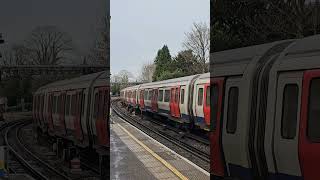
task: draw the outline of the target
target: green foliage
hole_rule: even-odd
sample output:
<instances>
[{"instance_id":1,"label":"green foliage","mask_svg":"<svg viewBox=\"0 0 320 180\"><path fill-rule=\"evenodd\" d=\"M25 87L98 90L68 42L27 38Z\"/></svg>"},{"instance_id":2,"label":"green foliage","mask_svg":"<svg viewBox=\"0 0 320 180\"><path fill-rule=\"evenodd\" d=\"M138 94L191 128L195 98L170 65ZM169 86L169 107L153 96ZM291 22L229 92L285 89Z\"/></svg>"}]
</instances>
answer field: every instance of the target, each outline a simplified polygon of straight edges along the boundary
<instances>
[{"instance_id":1,"label":"green foliage","mask_svg":"<svg viewBox=\"0 0 320 180\"><path fill-rule=\"evenodd\" d=\"M154 62L156 67L153 75L153 81L157 81L160 80L159 78L163 72L167 71L171 72L169 71L173 70L173 69L171 65L172 61L172 58L170 54L169 48L165 45L161 48L163 49L158 50L158 52Z\"/></svg>"},{"instance_id":2,"label":"green foliage","mask_svg":"<svg viewBox=\"0 0 320 180\"><path fill-rule=\"evenodd\" d=\"M183 75L181 76L185 76L192 75L202 73L201 63L199 62L197 58L192 52L192 50L185 50L180 52L179 52L176 57L175 56L173 62L175 70L176 69L180 71L178 72Z\"/></svg>"},{"instance_id":3,"label":"green foliage","mask_svg":"<svg viewBox=\"0 0 320 180\"><path fill-rule=\"evenodd\" d=\"M158 55L156 58L155 63L156 67L155 68L157 72L154 73L153 79L154 81L158 81L175 78L191 75L202 73L202 66L197 57L193 54L192 50L188 50L180 51L175 57L171 58L169 51L165 45L163 48L158 51Z\"/></svg>"},{"instance_id":4,"label":"green foliage","mask_svg":"<svg viewBox=\"0 0 320 180\"><path fill-rule=\"evenodd\" d=\"M210 51L212 52L260 44L286 39L295 38L300 38L320 33L320 11L316 10L320 7L305 0L293 1L289 0L285 1L274 0L266 1L250 1L228 0L213 0L211 6L211 36L211 46Z\"/></svg>"}]
</instances>

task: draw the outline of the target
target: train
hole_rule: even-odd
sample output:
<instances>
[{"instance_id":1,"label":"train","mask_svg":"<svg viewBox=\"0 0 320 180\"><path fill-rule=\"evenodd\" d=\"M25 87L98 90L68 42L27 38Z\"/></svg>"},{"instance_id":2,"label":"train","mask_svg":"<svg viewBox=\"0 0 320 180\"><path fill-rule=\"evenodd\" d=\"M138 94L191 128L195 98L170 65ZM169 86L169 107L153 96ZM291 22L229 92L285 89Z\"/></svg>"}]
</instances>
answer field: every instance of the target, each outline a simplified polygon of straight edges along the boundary
<instances>
[{"instance_id":1,"label":"train","mask_svg":"<svg viewBox=\"0 0 320 180\"><path fill-rule=\"evenodd\" d=\"M78 149L90 149L98 153L102 152L108 154L110 145L109 144L109 125L110 103L110 92L109 75L106 70L101 72L85 75L75 78L54 82L41 87L33 94L33 124L37 134L46 134L57 139L61 139L66 146L76 147Z\"/></svg>"},{"instance_id":2,"label":"train","mask_svg":"<svg viewBox=\"0 0 320 180\"><path fill-rule=\"evenodd\" d=\"M167 80L148 83L138 85L125 88L120 91L120 97L130 109L143 113L145 112L165 118L177 124L178 126L188 130L193 129L200 129L208 132L210 129L210 73L206 73L204 74L200 74L177 78Z\"/></svg>"},{"instance_id":3,"label":"train","mask_svg":"<svg viewBox=\"0 0 320 180\"><path fill-rule=\"evenodd\" d=\"M210 169L211 179L222 179L228 177L228 179L253 180L316 180L320 178L319 168L320 156L320 123L319 119L320 115L320 34L300 39L290 39L264 44L212 53L210 54L212 71L210 76L213 96L211 98L212 105L210 139L211 160Z\"/></svg>"}]
</instances>

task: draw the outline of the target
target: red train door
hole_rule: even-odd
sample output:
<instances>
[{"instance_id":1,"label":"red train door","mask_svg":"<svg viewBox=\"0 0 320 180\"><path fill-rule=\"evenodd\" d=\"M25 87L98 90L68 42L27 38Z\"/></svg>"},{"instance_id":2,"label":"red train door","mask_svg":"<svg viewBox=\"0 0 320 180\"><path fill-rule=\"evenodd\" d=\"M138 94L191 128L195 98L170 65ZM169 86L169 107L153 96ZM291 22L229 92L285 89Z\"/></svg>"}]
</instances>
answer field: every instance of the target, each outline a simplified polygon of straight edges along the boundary
<instances>
[{"instance_id":1,"label":"red train door","mask_svg":"<svg viewBox=\"0 0 320 180\"><path fill-rule=\"evenodd\" d=\"M157 102L158 98L158 89L153 89L152 92L152 96L153 94L151 101L152 107L152 111L157 112L158 112L158 106Z\"/></svg>"},{"instance_id":2,"label":"red train door","mask_svg":"<svg viewBox=\"0 0 320 180\"><path fill-rule=\"evenodd\" d=\"M300 130L299 135L299 155L301 170L305 180L315 180L319 178L320 146L320 110L320 70L310 70L304 72L303 84L302 97Z\"/></svg>"},{"instance_id":3,"label":"red train door","mask_svg":"<svg viewBox=\"0 0 320 180\"><path fill-rule=\"evenodd\" d=\"M206 125L210 125L210 87L209 83L207 84L205 84L204 89L205 89L204 94L204 104L203 108L204 116L205 123Z\"/></svg>"},{"instance_id":4,"label":"red train door","mask_svg":"<svg viewBox=\"0 0 320 180\"><path fill-rule=\"evenodd\" d=\"M175 117L179 118L180 116L180 110L179 106L180 96L180 86L179 86L175 88L175 94L174 109L174 117Z\"/></svg>"},{"instance_id":5,"label":"red train door","mask_svg":"<svg viewBox=\"0 0 320 180\"><path fill-rule=\"evenodd\" d=\"M76 95L76 99L75 106L76 104L75 111L76 114L74 118L75 136L76 138L81 141L83 140L83 136L81 122L81 116L82 94L82 90L78 90L80 91L77 91Z\"/></svg>"},{"instance_id":6,"label":"red train door","mask_svg":"<svg viewBox=\"0 0 320 180\"><path fill-rule=\"evenodd\" d=\"M175 102L175 88L171 88L170 97L170 104L169 102L171 116L174 117L175 117L175 110L174 106Z\"/></svg>"},{"instance_id":7,"label":"red train door","mask_svg":"<svg viewBox=\"0 0 320 180\"><path fill-rule=\"evenodd\" d=\"M145 108L144 101L144 90L140 90L140 106L143 110Z\"/></svg>"},{"instance_id":8,"label":"red train door","mask_svg":"<svg viewBox=\"0 0 320 180\"><path fill-rule=\"evenodd\" d=\"M210 124L210 150L211 154L210 165L210 173L216 176L224 177L225 173L225 164L223 156L222 145L222 141L221 137L222 133L222 119L221 117L222 107L223 91L224 79L222 78L215 78L211 80L212 86L212 97L211 95L212 102L212 107L211 116L212 118Z\"/></svg>"},{"instance_id":9,"label":"red train door","mask_svg":"<svg viewBox=\"0 0 320 180\"><path fill-rule=\"evenodd\" d=\"M98 100L98 104L99 102L98 109L98 116L96 120L96 129L98 140L98 144L101 145L106 145L108 144L107 129L107 122L106 118L109 118L106 113L105 115L106 109L105 111L106 106L105 103L109 103L109 88L105 87L101 87L100 89L99 87Z\"/></svg>"}]
</instances>

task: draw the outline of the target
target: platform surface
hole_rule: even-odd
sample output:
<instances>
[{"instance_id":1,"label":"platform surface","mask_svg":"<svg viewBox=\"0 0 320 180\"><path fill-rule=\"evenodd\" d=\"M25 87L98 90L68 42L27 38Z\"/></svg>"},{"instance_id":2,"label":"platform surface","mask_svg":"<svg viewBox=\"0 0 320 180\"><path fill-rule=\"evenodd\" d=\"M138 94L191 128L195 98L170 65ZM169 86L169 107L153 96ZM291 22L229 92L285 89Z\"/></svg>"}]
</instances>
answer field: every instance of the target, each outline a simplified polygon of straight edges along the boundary
<instances>
[{"instance_id":1,"label":"platform surface","mask_svg":"<svg viewBox=\"0 0 320 180\"><path fill-rule=\"evenodd\" d=\"M161 144L115 115L112 115L111 120L111 131L110 144L111 148L110 150L111 159L110 163L111 173L111 179L118 180L138 180L145 179L149 180L158 179L174 180L185 179L203 180L210 179L209 173L184 158L163 145Z\"/></svg>"}]
</instances>

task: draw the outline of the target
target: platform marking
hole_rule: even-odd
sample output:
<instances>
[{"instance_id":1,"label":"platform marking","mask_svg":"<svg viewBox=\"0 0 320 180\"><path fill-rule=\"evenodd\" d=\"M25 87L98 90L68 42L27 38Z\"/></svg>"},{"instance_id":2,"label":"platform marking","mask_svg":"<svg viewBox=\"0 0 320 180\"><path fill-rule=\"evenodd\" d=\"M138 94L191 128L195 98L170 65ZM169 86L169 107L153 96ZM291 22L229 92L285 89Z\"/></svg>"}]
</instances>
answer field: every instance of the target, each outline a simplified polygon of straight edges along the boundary
<instances>
[{"instance_id":1,"label":"platform marking","mask_svg":"<svg viewBox=\"0 0 320 180\"><path fill-rule=\"evenodd\" d=\"M170 170L177 176L181 179L183 180L187 180L189 179L182 174L174 167L169 163L162 158L148 147L143 143L135 137L125 128L118 123L116 124L124 131L134 140L147 151L155 158L159 161Z\"/></svg>"},{"instance_id":2,"label":"platform marking","mask_svg":"<svg viewBox=\"0 0 320 180\"><path fill-rule=\"evenodd\" d=\"M182 159L193 166L201 172L205 174L206 176L210 177L210 173L197 165L192 162L186 158L182 156L176 152L166 146L158 141L154 139L147 134L142 131L141 130L122 119L121 117L117 116L120 120L127 124L131 127L132 127L141 133L149 138L156 143L163 147L167 150L176 155L180 158Z\"/></svg>"}]
</instances>

